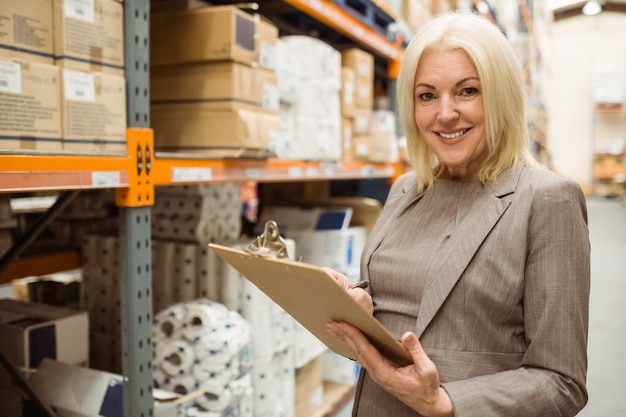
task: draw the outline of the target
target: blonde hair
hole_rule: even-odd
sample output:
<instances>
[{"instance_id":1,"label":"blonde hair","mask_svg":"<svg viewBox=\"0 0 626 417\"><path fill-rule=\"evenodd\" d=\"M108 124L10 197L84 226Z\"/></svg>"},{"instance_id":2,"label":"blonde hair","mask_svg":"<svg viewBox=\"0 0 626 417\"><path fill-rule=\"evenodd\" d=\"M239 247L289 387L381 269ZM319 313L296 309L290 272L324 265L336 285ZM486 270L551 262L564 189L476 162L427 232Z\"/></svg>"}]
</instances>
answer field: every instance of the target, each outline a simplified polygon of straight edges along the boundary
<instances>
[{"instance_id":1,"label":"blonde hair","mask_svg":"<svg viewBox=\"0 0 626 417\"><path fill-rule=\"evenodd\" d=\"M405 50L397 82L397 91L399 114L407 139L407 150L410 162L417 175L419 191L424 190L432 185L434 181L442 172L443 168L417 128L415 120L414 86L416 71L421 57L425 50L450 50L459 49L465 51L475 65L481 82L487 141L488 155L478 174L480 182L490 182L496 180L500 175L516 165L532 165L537 164L529 152L528 132L526 123L525 100L525 91L521 69L516 56L508 40L493 23L474 13L457 11L443 14L435 17L424 26L411 41Z\"/></svg>"}]
</instances>

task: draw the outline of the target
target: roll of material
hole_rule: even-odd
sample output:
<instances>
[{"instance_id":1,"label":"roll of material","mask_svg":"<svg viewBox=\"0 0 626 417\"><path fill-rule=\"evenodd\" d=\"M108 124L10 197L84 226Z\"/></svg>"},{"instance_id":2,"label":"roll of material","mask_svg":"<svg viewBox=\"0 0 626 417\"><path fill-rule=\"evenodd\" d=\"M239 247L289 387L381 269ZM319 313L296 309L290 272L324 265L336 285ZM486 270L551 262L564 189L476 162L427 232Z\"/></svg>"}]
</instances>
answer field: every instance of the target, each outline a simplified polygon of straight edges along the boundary
<instances>
[{"instance_id":1,"label":"roll of material","mask_svg":"<svg viewBox=\"0 0 626 417\"><path fill-rule=\"evenodd\" d=\"M171 277L174 281L173 286L174 292L178 297L178 301L190 301L196 299L196 251L197 245L193 244L179 244L176 248L177 255L174 266L174 272Z\"/></svg>"},{"instance_id":2,"label":"roll of material","mask_svg":"<svg viewBox=\"0 0 626 417\"><path fill-rule=\"evenodd\" d=\"M176 338L182 333L187 306L181 304L173 306L170 308L160 311L155 317L153 321L153 342L158 343L164 340Z\"/></svg>"},{"instance_id":3,"label":"roll of material","mask_svg":"<svg viewBox=\"0 0 626 417\"><path fill-rule=\"evenodd\" d=\"M242 377L250 374L252 361L250 352L251 336L251 328L249 323L235 311L229 310L225 305L206 299L178 303L157 314L153 324L154 345L153 378L155 386L184 395L193 392L199 392L197 403L201 411L209 412L240 409L242 405L238 401L241 392L247 392Z\"/></svg>"},{"instance_id":4,"label":"roll of material","mask_svg":"<svg viewBox=\"0 0 626 417\"><path fill-rule=\"evenodd\" d=\"M212 366L207 363L201 363L193 367L192 374L198 383L204 386L213 386L220 387L227 386L236 376L234 370L229 367L228 364L221 364L220 370L214 370L211 368L215 368L215 365Z\"/></svg>"},{"instance_id":5,"label":"roll of material","mask_svg":"<svg viewBox=\"0 0 626 417\"><path fill-rule=\"evenodd\" d=\"M194 363L195 356L192 348L187 342L180 340L169 340L157 345L155 352L155 359L161 363L161 369L168 375L173 377L178 376L187 375L191 373L191 369Z\"/></svg>"},{"instance_id":6,"label":"roll of material","mask_svg":"<svg viewBox=\"0 0 626 417\"><path fill-rule=\"evenodd\" d=\"M215 268L219 268L217 261L218 255L217 255L205 245L198 245L197 252L197 273L197 296L214 300L219 300L220 294L220 280L218 279L219 273Z\"/></svg>"},{"instance_id":7,"label":"roll of material","mask_svg":"<svg viewBox=\"0 0 626 417\"><path fill-rule=\"evenodd\" d=\"M153 380L153 385L157 388L164 388L169 382L171 378L159 367L155 366L153 366L152 374Z\"/></svg>"},{"instance_id":8,"label":"roll of material","mask_svg":"<svg viewBox=\"0 0 626 417\"><path fill-rule=\"evenodd\" d=\"M200 385L192 375L182 375L169 379L167 384L165 384L163 388L168 390L182 395L186 395L197 390L201 388Z\"/></svg>"},{"instance_id":9,"label":"roll of material","mask_svg":"<svg viewBox=\"0 0 626 417\"><path fill-rule=\"evenodd\" d=\"M208 301L201 303L200 302L190 303L187 308L184 320L184 327L182 331L183 337L187 340L193 342L198 340L202 340L203 335L212 334L215 326L221 322L227 311L226 307L221 304Z\"/></svg>"},{"instance_id":10,"label":"roll of material","mask_svg":"<svg viewBox=\"0 0 626 417\"><path fill-rule=\"evenodd\" d=\"M223 304L218 303L207 300L198 300L188 305L187 310L184 321L185 321L183 335L184 338L190 341L203 340L208 343L210 339L215 339L215 330L223 321L227 314L228 310Z\"/></svg>"},{"instance_id":11,"label":"roll of material","mask_svg":"<svg viewBox=\"0 0 626 417\"><path fill-rule=\"evenodd\" d=\"M236 400L229 386L227 386L218 391L214 385L201 386L202 394L196 398L196 404L206 411L223 411L233 404Z\"/></svg>"}]
</instances>

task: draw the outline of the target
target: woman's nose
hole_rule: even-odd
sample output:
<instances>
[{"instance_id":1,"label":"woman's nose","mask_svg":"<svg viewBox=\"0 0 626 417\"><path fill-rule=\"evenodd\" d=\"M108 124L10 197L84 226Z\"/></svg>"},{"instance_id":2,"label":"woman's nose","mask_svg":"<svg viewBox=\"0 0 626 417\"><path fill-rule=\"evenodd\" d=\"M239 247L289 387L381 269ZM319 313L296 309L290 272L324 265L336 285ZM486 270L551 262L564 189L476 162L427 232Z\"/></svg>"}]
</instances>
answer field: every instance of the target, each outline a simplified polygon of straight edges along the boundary
<instances>
[{"instance_id":1,"label":"woman's nose","mask_svg":"<svg viewBox=\"0 0 626 417\"><path fill-rule=\"evenodd\" d=\"M456 101L453 97L443 96L440 101L440 106L438 114L439 121L446 122L457 120L459 117L459 112Z\"/></svg>"}]
</instances>

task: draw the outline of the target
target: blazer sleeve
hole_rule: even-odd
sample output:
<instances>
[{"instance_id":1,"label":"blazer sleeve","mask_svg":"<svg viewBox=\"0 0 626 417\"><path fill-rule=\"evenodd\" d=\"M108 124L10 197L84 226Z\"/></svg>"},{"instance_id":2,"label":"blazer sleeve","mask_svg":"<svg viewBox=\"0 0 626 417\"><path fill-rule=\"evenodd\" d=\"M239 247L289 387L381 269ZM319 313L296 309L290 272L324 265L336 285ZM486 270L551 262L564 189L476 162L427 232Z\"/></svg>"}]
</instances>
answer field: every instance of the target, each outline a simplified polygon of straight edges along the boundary
<instances>
[{"instance_id":1,"label":"blazer sleeve","mask_svg":"<svg viewBox=\"0 0 626 417\"><path fill-rule=\"evenodd\" d=\"M586 404L587 396L585 385L587 366L588 311L590 284L590 248L585 197L577 183L567 179L558 179L539 185L535 182L519 192L518 198L532 198L527 233L528 246L526 257L524 284L524 327L527 346L520 368L493 374L442 384L453 402L456 417L481 417L488 416L511 417L527 416L540 417L564 417L576 415Z\"/></svg>"}]
</instances>

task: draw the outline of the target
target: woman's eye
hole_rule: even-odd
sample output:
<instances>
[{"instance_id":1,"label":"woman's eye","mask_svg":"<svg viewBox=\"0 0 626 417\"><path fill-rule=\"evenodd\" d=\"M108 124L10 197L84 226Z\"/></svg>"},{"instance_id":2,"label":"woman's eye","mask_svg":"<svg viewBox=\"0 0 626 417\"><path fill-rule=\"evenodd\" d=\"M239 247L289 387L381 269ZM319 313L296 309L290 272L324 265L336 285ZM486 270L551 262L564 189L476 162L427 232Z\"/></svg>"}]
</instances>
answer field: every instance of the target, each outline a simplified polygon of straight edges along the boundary
<instances>
[{"instance_id":1,"label":"woman's eye","mask_svg":"<svg viewBox=\"0 0 626 417\"><path fill-rule=\"evenodd\" d=\"M472 97L478 94L478 89L473 87L465 87L467 88L463 88L460 92L460 95L464 97Z\"/></svg>"},{"instance_id":2,"label":"woman's eye","mask_svg":"<svg viewBox=\"0 0 626 417\"><path fill-rule=\"evenodd\" d=\"M421 101L426 102L434 100L436 98L435 94L428 92L426 93L424 93L417 95L417 99Z\"/></svg>"}]
</instances>

